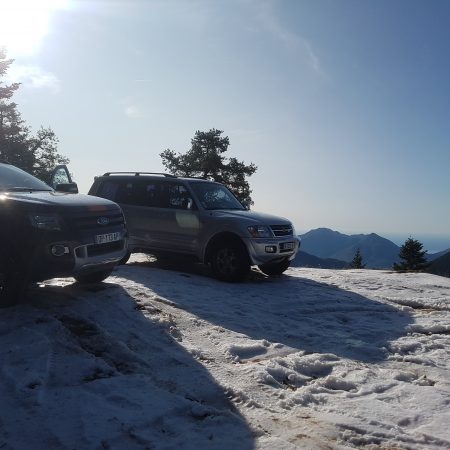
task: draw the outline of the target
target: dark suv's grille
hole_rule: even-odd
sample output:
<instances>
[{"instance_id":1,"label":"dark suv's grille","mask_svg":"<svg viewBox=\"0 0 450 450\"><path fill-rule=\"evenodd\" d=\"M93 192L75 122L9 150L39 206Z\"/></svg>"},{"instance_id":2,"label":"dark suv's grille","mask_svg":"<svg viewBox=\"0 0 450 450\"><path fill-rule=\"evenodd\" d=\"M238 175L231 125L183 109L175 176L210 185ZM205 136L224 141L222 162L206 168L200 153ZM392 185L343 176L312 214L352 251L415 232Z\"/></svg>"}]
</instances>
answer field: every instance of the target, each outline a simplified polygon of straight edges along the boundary
<instances>
[{"instance_id":1,"label":"dark suv's grille","mask_svg":"<svg viewBox=\"0 0 450 450\"><path fill-rule=\"evenodd\" d=\"M293 231L292 226L288 225L271 225L270 227L276 237L285 236L289 236L293 235Z\"/></svg>"},{"instance_id":2,"label":"dark suv's grille","mask_svg":"<svg viewBox=\"0 0 450 450\"><path fill-rule=\"evenodd\" d=\"M105 212L88 215L77 216L70 219L72 224L76 229L81 230L101 228L107 225L108 226L120 225L124 224L123 215L119 212L109 212L105 211Z\"/></svg>"},{"instance_id":3,"label":"dark suv's grille","mask_svg":"<svg viewBox=\"0 0 450 450\"><path fill-rule=\"evenodd\" d=\"M77 258L91 257L118 251L122 250L124 246L124 242L122 239L121 241L117 241L109 243L99 244L92 244L85 247L78 247L75 251Z\"/></svg>"}]
</instances>

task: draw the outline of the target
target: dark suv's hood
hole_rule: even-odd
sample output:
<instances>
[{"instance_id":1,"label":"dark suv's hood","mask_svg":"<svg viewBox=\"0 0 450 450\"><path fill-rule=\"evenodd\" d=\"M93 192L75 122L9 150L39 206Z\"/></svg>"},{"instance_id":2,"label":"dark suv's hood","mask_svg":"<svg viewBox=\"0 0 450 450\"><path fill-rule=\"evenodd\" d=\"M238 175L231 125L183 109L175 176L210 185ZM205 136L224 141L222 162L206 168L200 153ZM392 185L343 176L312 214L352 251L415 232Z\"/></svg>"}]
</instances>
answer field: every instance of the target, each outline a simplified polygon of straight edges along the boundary
<instances>
[{"instance_id":1,"label":"dark suv's hood","mask_svg":"<svg viewBox=\"0 0 450 450\"><path fill-rule=\"evenodd\" d=\"M51 191L26 191L22 192L6 192L0 193L4 199L20 203L45 207L57 207L69 208L73 207L74 209L83 208L94 210L96 209L103 210L117 209L119 207L113 202L102 198L81 194L77 194L63 193Z\"/></svg>"}]
</instances>

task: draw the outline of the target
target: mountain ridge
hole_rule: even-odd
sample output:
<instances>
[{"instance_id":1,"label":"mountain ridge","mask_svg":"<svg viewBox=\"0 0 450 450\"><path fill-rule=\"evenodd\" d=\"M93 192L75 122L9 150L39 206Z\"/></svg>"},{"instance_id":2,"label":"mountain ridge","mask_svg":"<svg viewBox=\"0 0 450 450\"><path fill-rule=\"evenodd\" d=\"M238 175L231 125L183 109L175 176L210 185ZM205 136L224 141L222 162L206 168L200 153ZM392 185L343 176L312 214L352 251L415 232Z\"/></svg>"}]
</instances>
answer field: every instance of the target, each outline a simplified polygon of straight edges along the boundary
<instances>
[{"instance_id":1,"label":"mountain ridge","mask_svg":"<svg viewBox=\"0 0 450 450\"><path fill-rule=\"evenodd\" d=\"M367 234L362 233L349 235L324 227L320 227L299 235L301 242L300 252L291 264L295 267L327 268L334 269L340 269L348 267L358 249L360 250L366 268L371 269L383 269L392 268L393 264L399 261L400 246L390 240L372 232ZM439 260L450 252L450 248L436 253L426 254L428 261L432 262Z\"/></svg>"},{"instance_id":2,"label":"mountain ridge","mask_svg":"<svg viewBox=\"0 0 450 450\"><path fill-rule=\"evenodd\" d=\"M359 248L363 261L367 268L391 268L395 262L398 262L400 247L391 241L376 234L377 233L347 235L328 228L318 228L309 231L299 237L302 239L301 250L314 256L324 259L329 259L350 262Z\"/></svg>"}]
</instances>

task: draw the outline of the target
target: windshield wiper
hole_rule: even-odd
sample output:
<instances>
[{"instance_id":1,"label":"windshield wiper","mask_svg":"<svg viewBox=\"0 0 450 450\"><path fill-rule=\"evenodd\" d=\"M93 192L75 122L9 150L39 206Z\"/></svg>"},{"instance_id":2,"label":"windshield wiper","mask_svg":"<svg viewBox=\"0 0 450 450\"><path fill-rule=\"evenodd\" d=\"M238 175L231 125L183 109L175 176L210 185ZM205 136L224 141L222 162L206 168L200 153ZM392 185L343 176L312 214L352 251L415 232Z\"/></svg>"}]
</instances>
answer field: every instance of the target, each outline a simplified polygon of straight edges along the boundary
<instances>
[{"instance_id":1,"label":"windshield wiper","mask_svg":"<svg viewBox=\"0 0 450 450\"><path fill-rule=\"evenodd\" d=\"M207 208L207 210L245 210L244 208L232 207L210 207L212 208Z\"/></svg>"},{"instance_id":2,"label":"windshield wiper","mask_svg":"<svg viewBox=\"0 0 450 450\"><path fill-rule=\"evenodd\" d=\"M49 191L52 189L39 189L21 186L19 186L15 187L7 188L6 191L11 192L24 192L43 191Z\"/></svg>"}]
</instances>

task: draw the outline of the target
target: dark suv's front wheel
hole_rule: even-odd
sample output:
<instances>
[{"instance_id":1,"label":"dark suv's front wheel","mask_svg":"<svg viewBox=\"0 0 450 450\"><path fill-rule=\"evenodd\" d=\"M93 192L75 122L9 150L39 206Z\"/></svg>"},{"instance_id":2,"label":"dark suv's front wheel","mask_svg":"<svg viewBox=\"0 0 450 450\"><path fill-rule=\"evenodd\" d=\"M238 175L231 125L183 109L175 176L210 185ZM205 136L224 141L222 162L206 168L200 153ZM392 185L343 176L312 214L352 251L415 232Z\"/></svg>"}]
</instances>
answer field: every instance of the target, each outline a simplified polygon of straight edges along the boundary
<instances>
[{"instance_id":1,"label":"dark suv's front wheel","mask_svg":"<svg viewBox=\"0 0 450 450\"><path fill-rule=\"evenodd\" d=\"M27 279L24 272L19 270L12 264L9 267L3 264L0 264L0 308L3 308L15 305L18 301L26 296L28 285Z\"/></svg>"},{"instance_id":2,"label":"dark suv's front wheel","mask_svg":"<svg viewBox=\"0 0 450 450\"><path fill-rule=\"evenodd\" d=\"M19 291L18 286L14 286L9 279L8 274L4 271L0 270L0 307L6 307L14 305L17 301Z\"/></svg>"},{"instance_id":3,"label":"dark suv's front wheel","mask_svg":"<svg viewBox=\"0 0 450 450\"><path fill-rule=\"evenodd\" d=\"M83 284L88 284L99 283L103 281L110 276L113 270L114 269L108 269L106 270L98 271L90 273L85 274L81 274L74 277L77 282Z\"/></svg>"},{"instance_id":4,"label":"dark suv's front wheel","mask_svg":"<svg viewBox=\"0 0 450 450\"><path fill-rule=\"evenodd\" d=\"M223 281L234 282L244 280L250 269L249 259L245 248L242 243L236 240L227 239L216 244L212 251L211 258L211 265L212 271L215 277Z\"/></svg>"}]
</instances>

